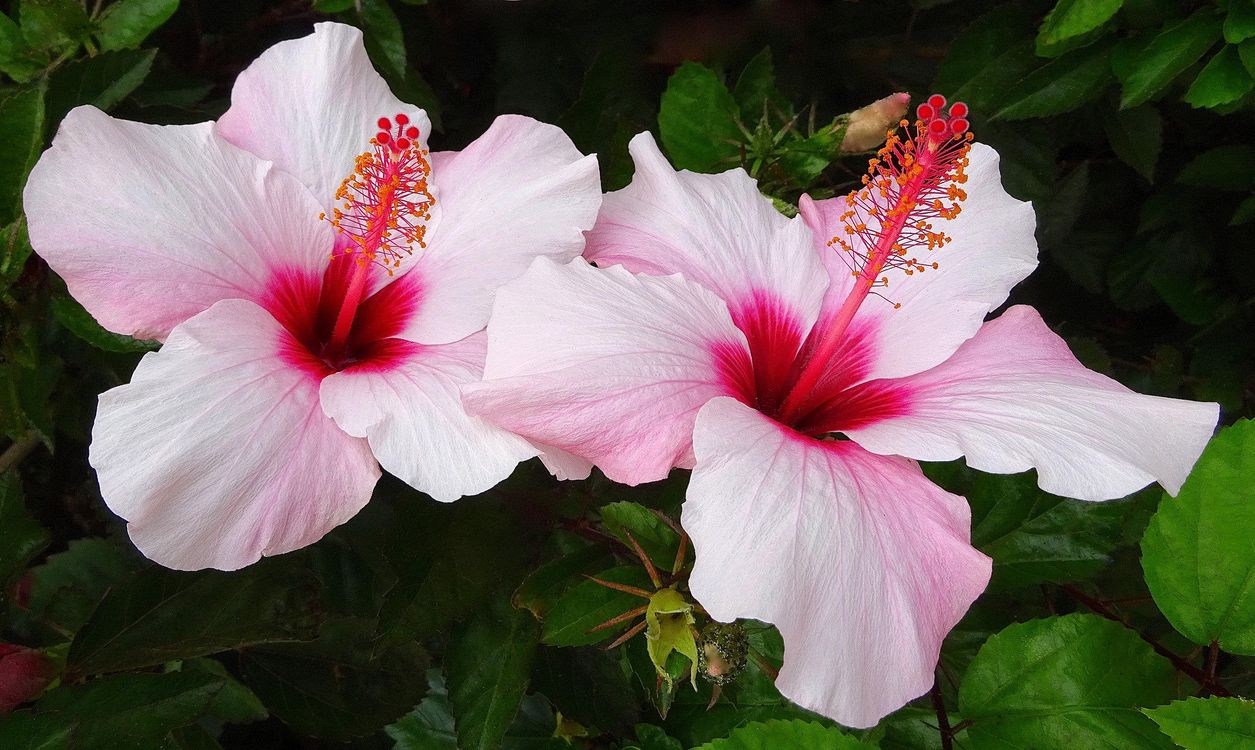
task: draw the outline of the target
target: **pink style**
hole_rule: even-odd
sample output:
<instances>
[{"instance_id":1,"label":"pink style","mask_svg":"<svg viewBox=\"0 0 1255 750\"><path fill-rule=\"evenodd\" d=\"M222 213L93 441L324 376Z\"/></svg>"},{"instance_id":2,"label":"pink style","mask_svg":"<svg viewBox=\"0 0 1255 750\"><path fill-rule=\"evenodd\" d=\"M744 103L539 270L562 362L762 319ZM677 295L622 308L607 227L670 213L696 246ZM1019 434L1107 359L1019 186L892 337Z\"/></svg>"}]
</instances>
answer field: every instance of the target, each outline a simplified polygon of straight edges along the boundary
<instances>
[{"instance_id":1,"label":"pink style","mask_svg":"<svg viewBox=\"0 0 1255 750\"><path fill-rule=\"evenodd\" d=\"M428 116L396 99L370 64L357 28L320 23L311 36L273 46L237 78L228 112L216 123L162 127L116 120L89 106L71 111L30 177L24 198L33 248L64 278L71 294L110 331L164 341L160 351L146 355L129 383L101 395L90 453L106 504L127 521L131 539L144 554L167 567L232 569L313 543L368 503L382 467L441 502L488 490L538 450L522 439L463 411L458 387L481 378L492 294L541 255L562 263L578 256L601 201L596 157L581 155L560 129L519 116L503 116L462 152L427 152Z\"/></svg>"},{"instance_id":2,"label":"pink style","mask_svg":"<svg viewBox=\"0 0 1255 750\"><path fill-rule=\"evenodd\" d=\"M974 468L1001 474L1036 469L1041 488L1087 501L1122 497L1156 480L1175 494L1215 428L1218 406L1142 395L1081 366L1032 308L1016 306L985 322L1036 264L1033 210L1002 191L995 152L967 135L966 107L933 97L904 136L890 135L859 190L846 197L816 202L803 195L797 219L779 214L742 169L711 175L674 171L646 133L630 143L637 171L629 187L606 195L584 256L567 264L540 258L524 276L501 287L490 322L484 382L463 388L468 409L545 447L545 458L562 476L584 476L594 464L613 480L630 484L661 480L675 467L693 469L681 518L696 547L690 592L717 621L752 618L776 624L783 636L787 655L776 686L794 702L853 727L867 727L931 687L942 640L988 583L992 562L971 546L967 502L928 482L915 461L965 460Z\"/></svg>"}]
</instances>

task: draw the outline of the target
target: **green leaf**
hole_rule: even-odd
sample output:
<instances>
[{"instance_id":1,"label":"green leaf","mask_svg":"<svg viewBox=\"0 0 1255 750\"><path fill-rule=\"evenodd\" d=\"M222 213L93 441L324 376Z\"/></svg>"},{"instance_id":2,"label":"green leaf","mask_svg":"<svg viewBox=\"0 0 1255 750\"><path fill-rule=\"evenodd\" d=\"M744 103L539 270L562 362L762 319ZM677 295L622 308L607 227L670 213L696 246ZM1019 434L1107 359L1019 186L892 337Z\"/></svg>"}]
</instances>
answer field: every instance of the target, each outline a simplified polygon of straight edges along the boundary
<instances>
[{"instance_id":1,"label":"green leaf","mask_svg":"<svg viewBox=\"0 0 1255 750\"><path fill-rule=\"evenodd\" d=\"M20 6L20 17L21 27L26 43L35 49L65 52L74 51L89 34L91 25L83 5L76 0L24 0Z\"/></svg>"},{"instance_id":2,"label":"green leaf","mask_svg":"<svg viewBox=\"0 0 1255 750\"><path fill-rule=\"evenodd\" d=\"M46 60L41 60L39 54L29 48L19 26L7 15L0 13L0 72L5 73L19 83L26 83L33 79L44 67Z\"/></svg>"},{"instance_id":3,"label":"green leaf","mask_svg":"<svg viewBox=\"0 0 1255 750\"><path fill-rule=\"evenodd\" d=\"M1144 710L1174 742L1187 750L1248 750L1255 745L1255 702L1240 698L1211 697L1207 698L1192 698L1174 702L1166 706Z\"/></svg>"},{"instance_id":4,"label":"green leaf","mask_svg":"<svg viewBox=\"0 0 1255 750\"><path fill-rule=\"evenodd\" d=\"M38 157L43 145L44 123L44 100L47 84L44 78L37 85L22 89L0 92L0 133L5 145L0 151L0 225L11 224L21 211L21 194L26 178Z\"/></svg>"},{"instance_id":5,"label":"green leaf","mask_svg":"<svg viewBox=\"0 0 1255 750\"><path fill-rule=\"evenodd\" d=\"M1255 81L1243 65L1236 46L1226 45L1212 58L1199 74L1187 92L1184 98L1186 102L1197 108L1202 107L1214 108L1238 101L1255 87Z\"/></svg>"},{"instance_id":6,"label":"green leaf","mask_svg":"<svg viewBox=\"0 0 1255 750\"><path fill-rule=\"evenodd\" d=\"M156 49L105 53L73 62L57 69L50 80L47 96L47 122L58 123L73 108L80 105L92 105L104 111L112 109L143 83L151 69Z\"/></svg>"},{"instance_id":7,"label":"green leaf","mask_svg":"<svg viewBox=\"0 0 1255 750\"><path fill-rule=\"evenodd\" d=\"M1230 44L1237 44L1255 36L1255 3L1248 0L1230 0L1226 17L1223 26L1224 40Z\"/></svg>"},{"instance_id":8,"label":"green leaf","mask_svg":"<svg viewBox=\"0 0 1255 750\"><path fill-rule=\"evenodd\" d=\"M96 36L103 50L119 50L136 48L154 31L167 21L178 8L179 0L117 0L106 8L97 21Z\"/></svg>"},{"instance_id":9,"label":"green leaf","mask_svg":"<svg viewBox=\"0 0 1255 750\"><path fill-rule=\"evenodd\" d=\"M19 476L14 470L0 475L0 591L11 578L25 570L27 564L52 541L50 533L36 522L25 509Z\"/></svg>"},{"instance_id":10,"label":"green leaf","mask_svg":"<svg viewBox=\"0 0 1255 750\"><path fill-rule=\"evenodd\" d=\"M88 620L92 612L111 586L125 579L140 563L128 550L113 542L102 539L77 539L70 542L66 551L50 556L43 564L31 570L32 581L27 605L32 616L67 634L73 633Z\"/></svg>"},{"instance_id":11,"label":"green leaf","mask_svg":"<svg viewBox=\"0 0 1255 750\"><path fill-rule=\"evenodd\" d=\"M151 567L110 591L75 636L68 659L68 669L80 675L132 669L264 643L313 639L317 634L314 581L286 559L269 560L235 573L212 571L186 573Z\"/></svg>"},{"instance_id":12,"label":"green leaf","mask_svg":"<svg viewBox=\"0 0 1255 750\"><path fill-rule=\"evenodd\" d=\"M484 608L452 637L445 658L449 702L454 716L459 750L494 750L499 747L518 710L526 689L539 636L537 623L530 613L513 609L508 603L497 602Z\"/></svg>"},{"instance_id":13,"label":"green leaf","mask_svg":"<svg viewBox=\"0 0 1255 750\"><path fill-rule=\"evenodd\" d=\"M743 136L736 123L738 108L736 101L715 72L698 63L685 62L670 78L661 99L658 121L661 141L676 168L704 172L722 171L738 163Z\"/></svg>"},{"instance_id":14,"label":"green leaf","mask_svg":"<svg viewBox=\"0 0 1255 750\"><path fill-rule=\"evenodd\" d=\"M1037 41L1038 54L1043 54L1043 49L1053 46L1072 38L1086 33L1099 27L1113 17L1123 4L1123 0L1060 0L1045 18L1038 32Z\"/></svg>"},{"instance_id":15,"label":"green leaf","mask_svg":"<svg viewBox=\"0 0 1255 750\"><path fill-rule=\"evenodd\" d=\"M454 721L449 709L447 692L438 668L428 671L429 692L423 701L408 714L395 723L387 727L386 732L395 742L394 750L459 750ZM555 719L544 697L530 694L523 699L517 716L500 746L501 750L571 750L572 744L554 737Z\"/></svg>"},{"instance_id":16,"label":"green leaf","mask_svg":"<svg viewBox=\"0 0 1255 750\"><path fill-rule=\"evenodd\" d=\"M630 680L620 667L618 659L602 649L593 647L567 648L542 647L538 653L534 674L534 687L552 701L557 709L566 717L588 726L615 733L625 733L639 718L639 710Z\"/></svg>"},{"instance_id":17,"label":"green leaf","mask_svg":"<svg viewBox=\"0 0 1255 750\"><path fill-rule=\"evenodd\" d=\"M1238 206L1230 220L1229 226L1240 226L1255 220L1255 195L1248 197Z\"/></svg>"},{"instance_id":18,"label":"green leaf","mask_svg":"<svg viewBox=\"0 0 1255 750\"><path fill-rule=\"evenodd\" d=\"M270 644L250 648L240 653L239 664L242 681L253 690L269 710L300 733L331 740L344 740L374 732L411 709L422 697L426 689L425 671L429 657L417 643L409 642L393 646L377 656L372 652L374 624L364 620L339 620L326 623L318 640L308 643Z\"/></svg>"},{"instance_id":19,"label":"green leaf","mask_svg":"<svg viewBox=\"0 0 1255 750\"><path fill-rule=\"evenodd\" d=\"M592 632L593 628L608 620L633 609L646 606L646 600L602 585L592 580L586 580L569 589L552 607L543 624L542 641L548 645L563 646L576 646L589 645L603 641L623 631L630 624L626 622L614 627ZM652 586L645 572L638 566L621 566L599 573L596 578L652 590Z\"/></svg>"},{"instance_id":20,"label":"green leaf","mask_svg":"<svg viewBox=\"0 0 1255 750\"><path fill-rule=\"evenodd\" d=\"M160 674L133 674L110 676L80 686L64 687L50 691L32 710L19 712L0 722L0 747L82 748L93 750L129 750L160 747L164 738L173 730L191 725L204 716L212 715L216 703L226 690L241 689L229 678L198 669ZM58 742L58 737L73 737L72 744Z\"/></svg>"},{"instance_id":21,"label":"green leaf","mask_svg":"<svg viewBox=\"0 0 1255 750\"><path fill-rule=\"evenodd\" d=\"M1208 445L1176 498L1165 498L1151 520L1142 541L1142 561L1148 587L1158 606L1176 630L1199 645L1217 642L1229 653L1255 655L1255 568L1255 517L1250 512L1255 499L1255 421L1243 420L1221 431Z\"/></svg>"},{"instance_id":22,"label":"green leaf","mask_svg":"<svg viewBox=\"0 0 1255 750\"><path fill-rule=\"evenodd\" d=\"M407 62L407 54L400 22L387 0L363 0L359 5L359 19L365 33L364 40L371 59L397 77L405 77Z\"/></svg>"},{"instance_id":23,"label":"green leaf","mask_svg":"<svg viewBox=\"0 0 1255 750\"><path fill-rule=\"evenodd\" d=\"M105 329L72 297L53 297L51 304L51 309L56 320L68 330L94 347L107 351L125 353L138 353L154 351L160 347L160 342L138 339L126 335L113 333Z\"/></svg>"},{"instance_id":24,"label":"green leaf","mask_svg":"<svg viewBox=\"0 0 1255 750\"><path fill-rule=\"evenodd\" d=\"M1109 63L1113 44L1100 44L1074 51L1053 60L1029 74L1013 86L1014 95L994 114L995 118L1010 120L1052 116L1073 110L1101 94L1111 77Z\"/></svg>"},{"instance_id":25,"label":"green leaf","mask_svg":"<svg viewBox=\"0 0 1255 750\"><path fill-rule=\"evenodd\" d=\"M741 117L745 123L758 123L765 114L774 114L774 110L778 110L787 117L792 117L791 105L776 88L773 61L770 47L765 47L747 63L738 78L733 91L734 98L739 106Z\"/></svg>"},{"instance_id":26,"label":"green leaf","mask_svg":"<svg viewBox=\"0 0 1255 750\"><path fill-rule=\"evenodd\" d=\"M1040 61L1034 53L1033 43L1026 30L1031 25L1031 16L1015 3L1007 3L992 10L975 21L951 44L945 59L940 65L932 88L954 99L966 102L974 111L983 114L993 111L1017 82L1039 66Z\"/></svg>"},{"instance_id":27,"label":"green leaf","mask_svg":"<svg viewBox=\"0 0 1255 750\"><path fill-rule=\"evenodd\" d=\"M572 587L586 580L585 575L601 570L614 561L603 546L585 545L541 566L527 576L513 595L512 602L515 607L528 609L536 617L543 620L555 602Z\"/></svg>"},{"instance_id":28,"label":"green leaf","mask_svg":"<svg viewBox=\"0 0 1255 750\"><path fill-rule=\"evenodd\" d=\"M694 750L778 750L782 748L823 748L827 750L865 750L871 747L837 729L802 720L795 719L754 722L738 728L726 737L703 744Z\"/></svg>"},{"instance_id":29,"label":"green leaf","mask_svg":"<svg viewBox=\"0 0 1255 750\"><path fill-rule=\"evenodd\" d=\"M1129 109L1108 111L1103 118L1103 126L1113 150L1119 158L1140 174L1149 182L1153 182L1154 172L1163 146L1163 118L1152 105L1143 105Z\"/></svg>"},{"instance_id":30,"label":"green leaf","mask_svg":"<svg viewBox=\"0 0 1255 750\"><path fill-rule=\"evenodd\" d=\"M599 509L603 523L608 531L630 549L633 549L628 535L634 538L657 568L664 573L671 571L679 546L679 534L664 522L660 517L643 506L636 503L625 501L607 504Z\"/></svg>"},{"instance_id":31,"label":"green leaf","mask_svg":"<svg viewBox=\"0 0 1255 750\"><path fill-rule=\"evenodd\" d=\"M1194 186L1241 192L1255 188L1255 147L1243 144L1212 148L1199 154L1183 167L1177 179L1181 183Z\"/></svg>"},{"instance_id":32,"label":"green leaf","mask_svg":"<svg viewBox=\"0 0 1255 750\"><path fill-rule=\"evenodd\" d=\"M1123 87L1120 107L1124 109L1139 105L1156 97L1179 75L1191 66L1217 41L1221 33L1221 21L1210 8L1197 12L1188 18L1166 28L1150 41L1131 62L1126 75L1122 76Z\"/></svg>"},{"instance_id":33,"label":"green leaf","mask_svg":"<svg viewBox=\"0 0 1255 750\"><path fill-rule=\"evenodd\" d=\"M1133 632L1119 624L1093 615L1077 614L1013 624L989 639L969 666L959 689L959 711L970 724L968 747L972 750L1021 747L1065 747L1071 750L1096 750L1115 747L1170 748L1171 744L1136 707L1165 703L1174 693L1174 676L1171 664L1157 654Z\"/></svg>"},{"instance_id":34,"label":"green leaf","mask_svg":"<svg viewBox=\"0 0 1255 750\"><path fill-rule=\"evenodd\" d=\"M313 10L322 13L336 13L345 12L354 7L354 0L314 0L313 5Z\"/></svg>"}]
</instances>

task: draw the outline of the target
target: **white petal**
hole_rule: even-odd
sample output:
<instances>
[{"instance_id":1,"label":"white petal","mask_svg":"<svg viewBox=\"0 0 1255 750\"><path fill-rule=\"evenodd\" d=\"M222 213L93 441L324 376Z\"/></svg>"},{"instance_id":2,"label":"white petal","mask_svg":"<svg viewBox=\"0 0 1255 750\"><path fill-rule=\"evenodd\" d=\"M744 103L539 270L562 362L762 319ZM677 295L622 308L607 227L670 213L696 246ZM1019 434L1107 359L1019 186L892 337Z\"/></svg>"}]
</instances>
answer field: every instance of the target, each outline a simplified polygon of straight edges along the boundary
<instances>
[{"instance_id":1,"label":"white petal","mask_svg":"<svg viewBox=\"0 0 1255 750\"><path fill-rule=\"evenodd\" d=\"M320 206L297 180L214 136L210 123L186 126L156 126L114 119L91 107L78 107L65 118L52 145L33 170L23 195L32 246L65 280L71 293L108 330L144 338L164 338L176 325L222 299L243 298L263 304L284 275L301 274L320 278L333 242L332 229L318 218Z\"/></svg>"},{"instance_id":2,"label":"white petal","mask_svg":"<svg viewBox=\"0 0 1255 750\"><path fill-rule=\"evenodd\" d=\"M397 99L371 64L362 42L361 30L339 23L318 23L310 36L279 43L269 48L238 76L232 91L231 106L216 124L218 133L232 143L278 165L301 180L326 207L332 205L335 190L353 170L355 156L370 149L369 141L379 129L376 120L403 112L420 131L420 141L425 143L432 127L424 111Z\"/></svg>"},{"instance_id":3,"label":"white petal","mask_svg":"<svg viewBox=\"0 0 1255 750\"><path fill-rule=\"evenodd\" d=\"M732 399L719 398L705 406L698 417L694 441L697 460L682 513L682 524L693 539L696 561L689 585L695 597L719 621L750 617L777 625L785 641L785 661L776 684L783 696L850 727L868 727L931 687L941 642L988 583L992 562L969 545L970 515L965 501L931 484L912 461L869 454L848 441L818 441L796 434Z\"/></svg>"},{"instance_id":4,"label":"white petal","mask_svg":"<svg viewBox=\"0 0 1255 750\"><path fill-rule=\"evenodd\" d=\"M484 382L464 388L464 401L470 410L542 446L551 446L592 462L614 480L632 484L662 479L674 465L691 465L692 424L698 410L708 399L729 392L716 367L719 346L745 349L745 338L733 325L726 306L710 292L679 277L635 276L621 267L596 270L579 258L564 266L539 258L524 276L501 288L488 330L489 349Z\"/></svg>"},{"instance_id":5,"label":"white petal","mask_svg":"<svg viewBox=\"0 0 1255 750\"><path fill-rule=\"evenodd\" d=\"M1136 394L1112 379L1085 369L1031 307L1016 306L986 325L943 364L923 373L886 384L901 393L905 414L846 432L850 437L875 453L904 455L921 460L951 460L964 455L972 468L997 473L1012 473L1037 468L1040 487L1051 493L1087 500L1120 498L1156 480L1175 495L1212 434L1218 419L1218 405Z\"/></svg>"},{"instance_id":6,"label":"white petal","mask_svg":"<svg viewBox=\"0 0 1255 750\"><path fill-rule=\"evenodd\" d=\"M789 219L780 214L741 168L714 175L674 170L659 150L651 134L645 132L633 138L629 147L637 169L630 186L606 195L596 226L589 234L585 257L603 267L620 264L634 272L661 275L679 273L721 296L737 318L741 306L764 296L799 312L803 332L814 322L827 284L822 267L811 248L812 239L801 218Z\"/></svg>"},{"instance_id":7,"label":"white petal","mask_svg":"<svg viewBox=\"0 0 1255 750\"><path fill-rule=\"evenodd\" d=\"M461 404L459 386L480 380L487 338L482 332L456 343L425 347L405 341L390 340L390 354L373 357L365 366L349 368L324 379L320 395L324 410L349 434L367 438L384 469L442 503L486 491L509 476L518 463L536 455L538 451L521 438L466 412Z\"/></svg>"},{"instance_id":8,"label":"white petal","mask_svg":"<svg viewBox=\"0 0 1255 750\"><path fill-rule=\"evenodd\" d=\"M319 371L302 365L293 338L264 310L244 300L224 300L175 328L161 351L144 356L130 383L101 395L90 453L106 504L128 522L131 538L144 555L168 567L191 570L209 567L233 571L263 557L308 546L358 512L368 501L380 471L365 442L345 434L323 413L318 401Z\"/></svg>"},{"instance_id":9,"label":"white petal","mask_svg":"<svg viewBox=\"0 0 1255 750\"><path fill-rule=\"evenodd\" d=\"M584 247L583 232L591 227L602 199L596 157L582 155L560 129L523 116L499 116L488 131L462 151L433 154L433 171L441 219L413 272L421 275L424 293L421 313L412 320L400 337L430 345L455 341L483 329L491 311L493 295L500 285L521 275L537 256L564 262L578 256Z\"/></svg>"}]
</instances>

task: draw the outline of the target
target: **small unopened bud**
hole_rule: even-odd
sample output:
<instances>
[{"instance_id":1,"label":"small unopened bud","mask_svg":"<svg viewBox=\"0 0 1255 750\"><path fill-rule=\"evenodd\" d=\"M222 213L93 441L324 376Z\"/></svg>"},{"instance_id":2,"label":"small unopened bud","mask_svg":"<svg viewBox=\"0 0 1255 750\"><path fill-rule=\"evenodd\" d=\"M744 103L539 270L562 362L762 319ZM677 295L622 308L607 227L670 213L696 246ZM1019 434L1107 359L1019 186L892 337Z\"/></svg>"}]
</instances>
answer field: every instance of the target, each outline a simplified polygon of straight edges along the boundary
<instances>
[{"instance_id":1,"label":"small unopened bud","mask_svg":"<svg viewBox=\"0 0 1255 750\"><path fill-rule=\"evenodd\" d=\"M895 127L906 113L910 98L907 93L895 93L854 111L848 115L845 133L839 149L846 154L873 150L883 143L887 132Z\"/></svg>"},{"instance_id":2,"label":"small unopened bud","mask_svg":"<svg viewBox=\"0 0 1255 750\"><path fill-rule=\"evenodd\" d=\"M746 665L748 653L748 641L744 628L735 623L710 622L701 632L698 654L698 665L701 675L708 681L717 685L724 685L735 679Z\"/></svg>"},{"instance_id":3,"label":"small unopened bud","mask_svg":"<svg viewBox=\"0 0 1255 750\"><path fill-rule=\"evenodd\" d=\"M18 706L38 696L51 681L55 675L55 669L51 660L42 652L11 644L0 643L0 715L6 714Z\"/></svg>"}]
</instances>

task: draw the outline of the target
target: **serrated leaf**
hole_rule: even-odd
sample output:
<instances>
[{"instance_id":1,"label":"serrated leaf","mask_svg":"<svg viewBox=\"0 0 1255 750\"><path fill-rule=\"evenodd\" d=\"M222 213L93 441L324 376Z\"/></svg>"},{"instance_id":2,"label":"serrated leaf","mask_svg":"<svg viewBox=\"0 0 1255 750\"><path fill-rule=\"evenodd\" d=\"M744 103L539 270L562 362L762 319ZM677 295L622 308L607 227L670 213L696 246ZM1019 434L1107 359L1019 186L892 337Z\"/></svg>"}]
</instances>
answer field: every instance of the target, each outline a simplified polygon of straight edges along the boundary
<instances>
[{"instance_id":1,"label":"serrated leaf","mask_svg":"<svg viewBox=\"0 0 1255 750\"><path fill-rule=\"evenodd\" d=\"M1072 750L1098 750L1111 747L1172 748L1171 744L1136 707L1165 703L1174 693L1173 665L1158 655L1133 632L1120 624L1091 615L1076 614L1014 624L988 639L965 673L959 692L959 710L969 725L969 750L1020 747L1066 747Z\"/></svg>"},{"instance_id":2,"label":"serrated leaf","mask_svg":"<svg viewBox=\"0 0 1255 750\"><path fill-rule=\"evenodd\" d=\"M453 716L450 712L446 687L439 670L433 669L428 672L429 691L423 701L408 714L386 728L387 735L395 741L394 750L459 750ZM554 736L555 719L546 699L538 695L528 695L522 700L518 714L501 745L501 750L571 750L571 744Z\"/></svg>"},{"instance_id":3,"label":"serrated leaf","mask_svg":"<svg viewBox=\"0 0 1255 750\"><path fill-rule=\"evenodd\" d=\"M610 619L636 608L646 606L646 600L602 585L592 580L585 580L566 592L554 605L544 620L542 638L545 644L559 646L576 646L589 645L606 640L626 629L631 623L626 622L614 627L592 632L593 628ZM652 590L652 586L645 572L638 566L621 566L597 573L596 578Z\"/></svg>"},{"instance_id":4,"label":"serrated leaf","mask_svg":"<svg viewBox=\"0 0 1255 750\"><path fill-rule=\"evenodd\" d=\"M1200 645L1216 642L1229 653L1255 655L1255 592L1249 584L1255 577L1255 517L1250 512L1255 499L1255 421L1243 420L1221 431L1208 445L1176 498L1165 498L1151 520L1142 541L1142 562L1148 587L1157 605L1178 632Z\"/></svg>"},{"instance_id":5,"label":"serrated leaf","mask_svg":"<svg viewBox=\"0 0 1255 750\"><path fill-rule=\"evenodd\" d=\"M1255 745L1255 702L1237 697L1212 697L1208 698L1190 698L1157 708L1143 710L1174 742L1187 750L1247 750Z\"/></svg>"},{"instance_id":6,"label":"serrated leaf","mask_svg":"<svg viewBox=\"0 0 1255 750\"><path fill-rule=\"evenodd\" d=\"M538 625L530 613L513 609L505 602L497 602L485 608L454 634L444 658L450 708L454 717L459 750L494 750L499 747L518 710L526 690L539 637Z\"/></svg>"},{"instance_id":7,"label":"serrated leaf","mask_svg":"<svg viewBox=\"0 0 1255 750\"><path fill-rule=\"evenodd\" d=\"M1163 118L1152 105L1143 105L1139 107L1122 110L1112 110L1104 115L1103 126L1113 150L1119 158L1140 174L1149 182L1153 182L1154 172L1162 149L1163 137Z\"/></svg>"},{"instance_id":8,"label":"serrated leaf","mask_svg":"<svg viewBox=\"0 0 1255 750\"><path fill-rule=\"evenodd\" d=\"M1224 40L1230 44L1237 44L1255 36L1255 4L1249 0L1231 0L1228 5L1228 11L1223 26Z\"/></svg>"},{"instance_id":9,"label":"serrated leaf","mask_svg":"<svg viewBox=\"0 0 1255 750\"><path fill-rule=\"evenodd\" d=\"M1255 82L1242 63L1236 46L1227 45L1216 53L1195 79L1184 97L1185 101L1195 107L1215 108L1238 101L1255 87Z\"/></svg>"},{"instance_id":10,"label":"serrated leaf","mask_svg":"<svg viewBox=\"0 0 1255 750\"><path fill-rule=\"evenodd\" d=\"M32 616L66 633L73 633L88 620L92 612L110 588L126 578L141 562L126 549L111 541L87 538L70 541L67 550L50 556L44 563L31 570L31 583L27 605Z\"/></svg>"},{"instance_id":11,"label":"serrated leaf","mask_svg":"<svg viewBox=\"0 0 1255 750\"><path fill-rule=\"evenodd\" d=\"M1120 107L1127 109L1141 104L1157 96L1179 75L1192 65L1221 37L1221 21L1212 9L1204 9L1181 21L1165 28L1147 44L1130 63L1126 75L1122 77L1123 88Z\"/></svg>"},{"instance_id":12,"label":"serrated leaf","mask_svg":"<svg viewBox=\"0 0 1255 750\"><path fill-rule=\"evenodd\" d=\"M21 193L26 177L37 159L43 144L44 126L44 101L47 85L46 79L41 79L37 85L17 90L0 93L0 132L3 136L5 146L0 149L0 225L7 225L14 221L21 210Z\"/></svg>"},{"instance_id":13,"label":"serrated leaf","mask_svg":"<svg viewBox=\"0 0 1255 750\"><path fill-rule=\"evenodd\" d=\"M796 720L775 720L751 723L738 728L726 737L709 742L693 750L778 750L782 748L823 748L827 750L866 750L871 747L837 729L806 721Z\"/></svg>"},{"instance_id":14,"label":"serrated leaf","mask_svg":"<svg viewBox=\"0 0 1255 750\"><path fill-rule=\"evenodd\" d=\"M648 509L636 503L626 501L607 504L599 509L603 523L608 531L630 549L632 548L629 534L634 538L657 568L664 573L669 572L674 562L679 546L679 534Z\"/></svg>"},{"instance_id":15,"label":"serrated leaf","mask_svg":"<svg viewBox=\"0 0 1255 750\"><path fill-rule=\"evenodd\" d=\"M6 14L0 12L0 72L7 74L17 83L26 83L33 79L42 69L47 60L40 60L40 54L30 49L26 43L19 26Z\"/></svg>"},{"instance_id":16,"label":"serrated leaf","mask_svg":"<svg viewBox=\"0 0 1255 750\"><path fill-rule=\"evenodd\" d=\"M68 330L94 347L107 351L123 353L140 353L154 351L160 347L160 342L140 339L106 330L76 301L69 297L54 297L51 302L51 309L56 320Z\"/></svg>"},{"instance_id":17,"label":"serrated leaf","mask_svg":"<svg viewBox=\"0 0 1255 750\"><path fill-rule=\"evenodd\" d=\"M1017 83L1012 89L1016 93L1008 100L1004 101L993 117L1008 120L1053 116L1073 110L1098 96L1105 88L1111 77L1109 61L1112 49L1112 44L1101 44L1074 51L1060 57L1035 70Z\"/></svg>"},{"instance_id":18,"label":"serrated leaf","mask_svg":"<svg viewBox=\"0 0 1255 750\"><path fill-rule=\"evenodd\" d=\"M685 62L670 78L661 99L658 121L661 141L675 168L704 172L722 171L738 163L742 134L736 123L738 107L735 99L714 71L698 63Z\"/></svg>"},{"instance_id":19,"label":"serrated leaf","mask_svg":"<svg viewBox=\"0 0 1255 750\"><path fill-rule=\"evenodd\" d=\"M1217 147L1200 153L1182 168L1177 181L1187 185L1233 191L1245 191L1255 188L1255 147L1243 144Z\"/></svg>"},{"instance_id":20,"label":"serrated leaf","mask_svg":"<svg viewBox=\"0 0 1255 750\"><path fill-rule=\"evenodd\" d=\"M0 587L4 586L8 580L24 570L29 561L47 546L52 536L31 517L24 506L20 479L15 471L0 473Z\"/></svg>"},{"instance_id":21,"label":"serrated leaf","mask_svg":"<svg viewBox=\"0 0 1255 750\"><path fill-rule=\"evenodd\" d=\"M776 89L773 60L770 47L765 47L749 61L738 76L733 92L734 98L738 104L743 122L747 124L756 123L766 114L776 114L777 109L786 119L792 116L792 108L790 102Z\"/></svg>"},{"instance_id":22,"label":"serrated leaf","mask_svg":"<svg viewBox=\"0 0 1255 750\"><path fill-rule=\"evenodd\" d=\"M1045 18L1039 30L1037 38L1038 54L1043 54L1043 49L1053 46L1096 29L1113 17L1123 4L1123 0L1060 0Z\"/></svg>"},{"instance_id":23,"label":"serrated leaf","mask_svg":"<svg viewBox=\"0 0 1255 750\"><path fill-rule=\"evenodd\" d=\"M374 623L361 620L340 620L326 623L318 640L307 643L271 644L250 648L239 654L240 679L253 690L272 713L301 733L331 740L345 740L377 731L409 710L421 699L426 689L427 654L417 643L407 642L388 649L376 657L373 652Z\"/></svg>"},{"instance_id":24,"label":"serrated leaf","mask_svg":"<svg viewBox=\"0 0 1255 750\"><path fill-rule=\"evenodd\" d=\"M179 0L117 0L106 7L98 19L95 34L103 50L120 50L138 47L153 32L168 20L178 8Z\"/></svg>"},{"instance_id":25,"label":"serrated leaf","mask_svg":"<svg viewBox=\"0 0 1255 750\"><path fill-rule=\"evenodd\" d=\"M105 111L112 109L143 83L151 69L156 49L105 53L73 62L58 68L51 78L47 95L47 122L58 123L74 106L91 105Z\"/></svg>"},{"instance_id":26,"label":"serrated leaf","mask_svg":"<svg viewBox=\"0 0 1255 750\"><path fill-rule=\"evenodd\" d=\"M91 26L83 5L75 0L24 0L20 6L20 24L26 43L37 50L73 51L88 36Z\"/></svg>"},{"instance_id":27,"label":"serrated leaf","mask_svg":"<svg viewBox=\"0 0 1255 750\"><path fill-rule=\"evenodd\" d=\"M211 571L188 573L152 567L110 590L74 638L68 659L67 668L80 675L132 669L264 643L310 640L317 635L314 580L286 560L269 560L233 574Z\"/></svg>"},{"instance_id":28,"label":"serrated leaf","mask_svg":"<svg viewBox=\"0 0 1255 750\"><path fill-rule=\"evenodd\" d=\"M543 620L554 603L569 589L586 580L585 576L605 568L614 561L603 547L589 544L541 566L527 576L512 596L513 605L531 611L535 617Z\"/></svg>"}]
</instances>

